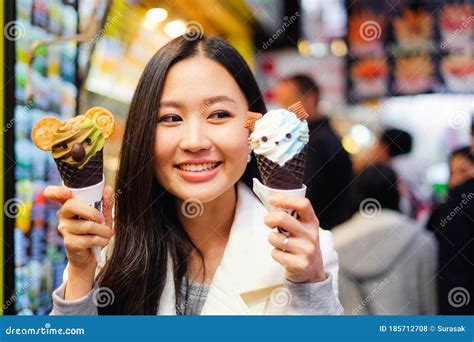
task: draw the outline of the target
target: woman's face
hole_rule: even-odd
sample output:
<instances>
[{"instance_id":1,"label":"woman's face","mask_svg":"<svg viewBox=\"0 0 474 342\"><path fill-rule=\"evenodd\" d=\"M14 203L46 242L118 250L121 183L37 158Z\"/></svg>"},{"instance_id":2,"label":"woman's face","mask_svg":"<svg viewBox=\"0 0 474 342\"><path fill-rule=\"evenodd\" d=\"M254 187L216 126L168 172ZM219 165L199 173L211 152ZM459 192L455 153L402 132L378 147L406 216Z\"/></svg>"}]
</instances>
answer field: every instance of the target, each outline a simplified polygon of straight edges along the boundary
<instances>
[{"instance_id":1,"label":"woman's face","mask_svg":"<svg viewBox=\"0 0 474 342\"><path fill-rule=\"evenodd\" d=\"M237 83L225 68L218 63L206 57L200 56L180 61L169 69L160 100L155 146L155 169L159 181L168 191L181 200L196 199L204 203L215 199L228 190L239 180L246 168L249 151L248 142L248 131L244 128L245 116L248 109L248 104Z\"/></svg>"}]
</instances>

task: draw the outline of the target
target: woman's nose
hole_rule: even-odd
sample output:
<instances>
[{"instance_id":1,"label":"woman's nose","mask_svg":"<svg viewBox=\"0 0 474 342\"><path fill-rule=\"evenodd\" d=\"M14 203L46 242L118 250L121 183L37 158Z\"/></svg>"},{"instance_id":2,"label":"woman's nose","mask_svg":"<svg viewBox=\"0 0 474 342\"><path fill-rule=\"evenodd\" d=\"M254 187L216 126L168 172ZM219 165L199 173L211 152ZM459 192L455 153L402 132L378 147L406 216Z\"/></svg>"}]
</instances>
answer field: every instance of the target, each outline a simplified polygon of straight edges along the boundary
<instances>
[{"instance_id":1,"label":"woman's nose","mask_svg":"<svg viewBox=\"0 0 474 342\"><path fill-rule=\"evenodd\" d=\"M208 132L205 126L197 122L190 121L185 125L180 142L180 149L192 152L197 152L201 150L206 150L210 148L212 144L208 136Z\"/></svg>"}]
</instances>

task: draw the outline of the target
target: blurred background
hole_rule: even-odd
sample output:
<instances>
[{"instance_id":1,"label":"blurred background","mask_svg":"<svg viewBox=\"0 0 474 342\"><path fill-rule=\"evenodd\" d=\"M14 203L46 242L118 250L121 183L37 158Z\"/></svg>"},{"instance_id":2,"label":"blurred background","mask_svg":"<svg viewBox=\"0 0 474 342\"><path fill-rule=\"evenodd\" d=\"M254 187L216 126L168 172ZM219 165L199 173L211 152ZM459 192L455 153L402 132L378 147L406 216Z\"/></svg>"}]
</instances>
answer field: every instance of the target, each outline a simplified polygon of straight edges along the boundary
<instances>
[{"instance_id":1,"label":"blurred background","mask_svg":"<svg viewBox=\"0 0 474 342\"><path fill-rule=\"evenodd\" d=\"M1 49L3 57L1 107L2 134L0 163L4 214L0 225L2 240L0 245L3 283L1 292L4 314L47 315L51 309L51 293L61 282L66 260L62 240L57 231L56 205L45 200L41 192L49 184L60 184L60 179L51 155L35 148L30 137L32 125L44 115L53 115L63 120L84 112L91 106L107 107L116 116L116 130L106 145L105 164L107 183L113 184L128 106L144 66L156 51L173 38L185 33L215 35L226 39L241 53L253 69L269 109L282 106L281 90L284 82L290 82L302 98L315 87L306 88L293 76L304 75L317 84L313 108L329 121L340 145L351 161L354 177L372 163L381 162L373 155L387 137L387 128L408 133L411 138L408 153L420 169L419 181L424 185L414 207L412 200L403 212L414 224L425 226L436 207L449 199L449 182L453 167L449 163L452 151L471 144L471 122L474 111L474 22L472 1L384 0L213 0L199 1L185 0L163 1L141 0L9 0L2 3L1 16L4 33ZM359 290L343 284L346 314L417 314L416 310L405 312L401 302L394 311L390 305L374 299L391 288L385 280L394 284L398 281L384 275L371 274L367 283L363 278L366 271L347 265L340 278L348 278ZM363 257L346 251L345 240L348 235L339 230L341 261ZM424 289L416 296L420 301L432 303L436 296L430 286L426 286L428 299L421 299ZM434 283L441 267L433 266L426 282ZM375 214L385 211L383 199L368 195L376 199ZM394 275L390 261L381 260L384 270ZM403 251L403 246L392 254L396 260ZM440 260L433 246L433 265ZM437 313L436 309L421 310L417 313ZM472 273L472 259L466 258L471 268L464 271ZM473 246L462 249L466 254ZM470 301L470 289L465 288Z\"/></svg>"}]
</instances>

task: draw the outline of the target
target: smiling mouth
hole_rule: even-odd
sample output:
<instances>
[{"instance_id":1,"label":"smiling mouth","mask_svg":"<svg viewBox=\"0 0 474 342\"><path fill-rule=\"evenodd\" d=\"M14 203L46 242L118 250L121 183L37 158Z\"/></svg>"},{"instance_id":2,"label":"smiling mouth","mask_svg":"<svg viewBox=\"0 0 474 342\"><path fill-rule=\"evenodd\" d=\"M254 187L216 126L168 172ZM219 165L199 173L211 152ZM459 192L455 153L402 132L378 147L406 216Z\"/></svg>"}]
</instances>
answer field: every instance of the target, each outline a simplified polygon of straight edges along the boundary
<instances>
[{"instance_id":1,"label":"smiling mouth","mask_svg":"<svg viewBox=\"0 0 474 342\"><path fill-rule=\"evenodd\" d=\"M184 171L191 172L196 172L196 173L208 171L212 170L218 167L223 162L214 162L216 163L211 163L191 164L184 164L176 165L177 168Z\"/></svg>"}]
</instances>

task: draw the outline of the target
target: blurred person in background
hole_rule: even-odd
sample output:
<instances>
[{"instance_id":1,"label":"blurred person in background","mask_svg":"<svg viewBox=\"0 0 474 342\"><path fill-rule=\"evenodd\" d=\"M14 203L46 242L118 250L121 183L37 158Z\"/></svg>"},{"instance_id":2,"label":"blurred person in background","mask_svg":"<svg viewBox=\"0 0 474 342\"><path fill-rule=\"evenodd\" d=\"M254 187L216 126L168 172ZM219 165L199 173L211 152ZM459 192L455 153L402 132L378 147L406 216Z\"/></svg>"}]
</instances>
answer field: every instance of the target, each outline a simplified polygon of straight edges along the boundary
<instances>
[{"instance_id":1,"label":"blurred person in background","mask_svg":"<svg viewBox=\"0 0 474 342\"><path fill-rule=\"evenodd\" d=\"M436 314L436 283L435 279L437 247L435 237L410 218L399 211L400 194L397 185L397 176L393 169L383 164L378 164L368 167L357 176L354 186L357 209L350 220L332 229L335 241L335 247L339 255L340 267L340 276L339 289L340 299L346 314L359 315L425 315Z\"/></svg>"},{"instance_id":2,"label":"blurred person in background","mask_svg":"<svg viewBox=\"0 0 474 342\"><path fill-rule=\"evenodd\" d=\"M451 315L457 314L462 315L474 314L474 302L471 298L474 294L474 250L473 246L474 234L474 157L470 147L466 146L452 152L449 163L450 168L449 191L446 202L441 204L434 209L426 227L434 232L439 242L438 300L440 309L440 314Z\"/></svg>"},{"instance_id":3,"label":"blurred person in background","mask_svg":"<svg viewBox=\"0 0 474 342\"><path fill-rule=\"evenodd\" d=\"M400 208L403 213L413 218L419 218L421 212L426 211L430 198L431 190L425 176L426 166L412 155L413 138L408 132L398 129L391 128L384 130L380 136L378 147L375 151L375 158L376 162L381 162L393 168L399 177L399 187L401 199Z\"/></svg>"},{"instance_id":4,"label":"blurred person in background","mask_svg":"<svg viewBox=\"0 0 474 342\"><path fill-rule=\"evenodd\" d=\"M474 114L471 119L471 150L473 154L474 152Z\"/></svg>"},{"instance_id":5,"label":"blurred person in background","mask_svg":"<svg viewBox=\"0 0 474 342\"><path fill-rule=\"evenodd\" d=\"M279 106L286 108L295 102L300 101L310 116L308 119L310 135L307 152L307 159L305 177L305 183L307 187L307 196L316 212L322 228L329 229L345 221L350 217L351 195L350 186L353 175L352 165L349 155L343 148L339 137L330 126L329 119L318 111L319 93L319 87L311 78L305 75L294 75L280 80L274 91L275 98Z\"/></svg>"},{"instance_id":6,"label":"blurred person in background","mask_svg":"<svg viewBox=\"0 0 474 342\"><path fill-rule=\"evenodd\" d=\"M474 155L471 150L470 146L466 146L456 150L451 154L449 163L450 169L449 188L451 189L463 183L474 176Z\"/></svg>"}]
</instances>

